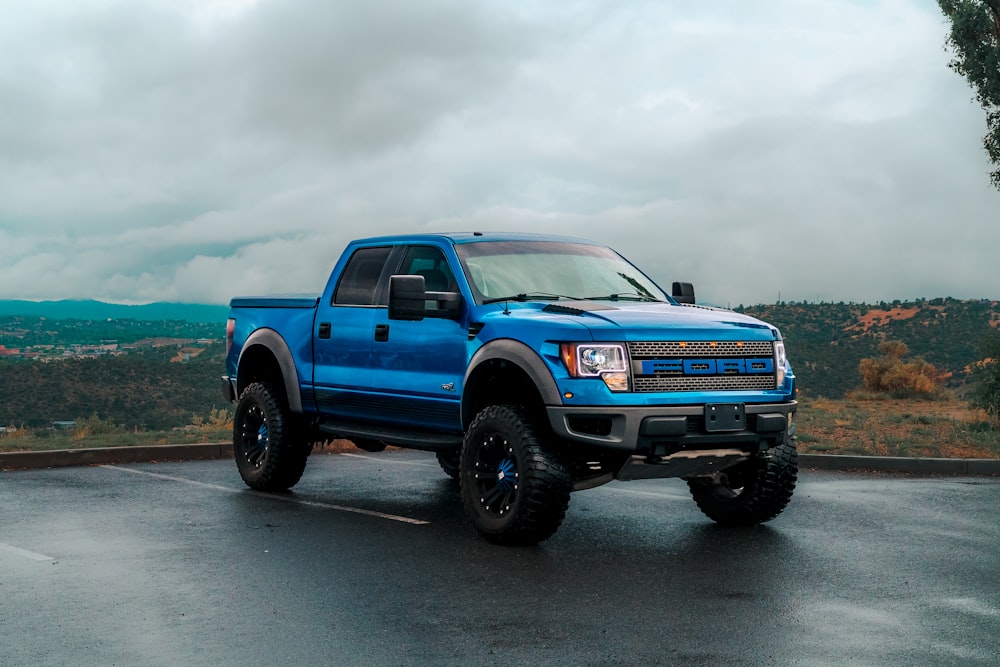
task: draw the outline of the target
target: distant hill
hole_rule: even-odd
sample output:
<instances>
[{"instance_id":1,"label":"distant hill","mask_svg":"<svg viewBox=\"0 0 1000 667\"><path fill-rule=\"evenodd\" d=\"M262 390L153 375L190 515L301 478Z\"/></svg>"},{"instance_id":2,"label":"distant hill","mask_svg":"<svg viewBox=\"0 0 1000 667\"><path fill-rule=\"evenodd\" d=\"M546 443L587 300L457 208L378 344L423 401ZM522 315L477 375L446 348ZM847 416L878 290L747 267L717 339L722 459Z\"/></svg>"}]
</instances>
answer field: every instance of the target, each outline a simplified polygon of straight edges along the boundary
<instances>
[{"instance_id":1,"label":"distant hill","mask_svg":"<svg viewBox=\"0 0 1000 667\"><path fill-rule=\"evenodd\" d=\"M0 344L13 349L36 345L100 344L113 339L121 346L156 337L210 340L212 346L186 363L175 363L180 344L131 352L127 356L78 359L49 363L0 358L0 425L16 424L38 425L54 419L76 419L95 414L132 427L167 427L187 425L192 415L207 415L213 408L224 407L217 379L223 372L225 306L157 303L144 306L120 306L93 301L29 302L0 301L0 340ZM921 356L947 375L949 386L961 390L967 379L967 367L980 359L978 344L990 328L1000 328L1000 301L964 301L948 298L877 304L784 303L735 308L780 327L802 392L808 396L838 398L862 384L857 367L862 358L878 355L879 342L892 339L907 344L911 356Z\"/></svg>"},{"instance_id":2,"label":"distant hill","mask_svg":"<svg viewBox=\"0 0 1000 667\"><path fill-rule=\"evenodd\" d=\"M965 301L947 298L906 302L881 303L877 305L833 303L784 303L737 308L737 310L768 321L781 329L800 389L809 395L838 398L861 384L858 368L860 359L877 355L879 343L886 340L902 341L910 350L909 356L920 356L948 375L949 386L960 388L967 381L967 367L981 358L977 347L990 327L1000 328L1000 302L987 300Z\"/></svg>"},{"instance_id":3,"label":"distant hill","mask_svg":"<svg viewBox=\"0 0 1000 667\"><path fill-rule=\"evenodd\" d=\"M0 300L0 316L28 316L55 319L104 320L111 319L115 320L130 319L142 321L183 321L203 323L217 323L224 322L228 313L228 306L200 304L166 303L153 303L142 305L131 305L113 304L92 300L29 301L19 300Z\"/></svg>"},{"instance_id":4,"label":"distant hill","mask_svg":"<svg viewBox=\"0 0 1000 667\"><path fill-rule=\"evenodd\" d=\"M218 378L225 372L223 360L225 345L220 339L205 347L198 355L179 363L178 358L183 349L180 344L166 345L122 356L106 356L91 358L72 358L44 363L29 361L0 362L0 426L24 426L35 428L47 425L56 420L76 420L96 416L130 429L166 430L190 424L194 416L207 417L213 409L233 407L222 399Z\"/></svg>"}]
</instances>

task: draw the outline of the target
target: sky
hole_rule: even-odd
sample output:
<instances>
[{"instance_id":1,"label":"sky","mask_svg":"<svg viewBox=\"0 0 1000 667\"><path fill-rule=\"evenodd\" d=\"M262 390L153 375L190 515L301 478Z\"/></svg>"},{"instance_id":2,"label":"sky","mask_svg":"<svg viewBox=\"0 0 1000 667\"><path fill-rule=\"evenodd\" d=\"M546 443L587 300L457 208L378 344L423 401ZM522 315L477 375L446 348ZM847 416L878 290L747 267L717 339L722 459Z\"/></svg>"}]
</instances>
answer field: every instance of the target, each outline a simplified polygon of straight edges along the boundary
<instances>
[{"instance_id":1,"label":"sky","mask_svg":"<svg viewBox=\"0 0 1000 667\"><path fill-rule=\"evenodd\" d=\"M867 302L924 297L1000 298L1000 193L991 187L982 139L986 117L965 80L948 68L947 21L931 0L552 0L5 0L0 30L0 299L93 299L125 303L160 301L223 304L236 295L321 291L342 248L353 238L395 233L458 231L535 231L591 238L616 248L663 286L677 280L694 282L699 301L728 307L786 301Z\"/></svg>"}]
</instances>

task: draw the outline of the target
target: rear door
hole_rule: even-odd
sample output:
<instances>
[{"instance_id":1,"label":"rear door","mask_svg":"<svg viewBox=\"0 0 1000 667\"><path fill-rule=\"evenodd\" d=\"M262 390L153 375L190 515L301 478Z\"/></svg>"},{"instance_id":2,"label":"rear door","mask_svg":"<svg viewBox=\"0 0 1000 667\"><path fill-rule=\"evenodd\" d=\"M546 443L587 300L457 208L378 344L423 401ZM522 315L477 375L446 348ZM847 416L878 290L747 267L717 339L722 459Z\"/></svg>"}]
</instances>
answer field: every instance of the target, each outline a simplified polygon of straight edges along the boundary
<instances>
[{"instance_id":1,"label":"rear door","mask_svg":"<svg viewBox=\"0 0 1000 667\"><path fill-rule=\"evenodd\" d=\"M331 296L329 304L320 304L314 332L314 383L317 407L320 413L353 420L364 420L371 410L372 398L370 394L372 370L372 354L376 314L379 309L380 288L393 247L389 246L361 247L351 255Z\"/></svg>"}]
</instances>

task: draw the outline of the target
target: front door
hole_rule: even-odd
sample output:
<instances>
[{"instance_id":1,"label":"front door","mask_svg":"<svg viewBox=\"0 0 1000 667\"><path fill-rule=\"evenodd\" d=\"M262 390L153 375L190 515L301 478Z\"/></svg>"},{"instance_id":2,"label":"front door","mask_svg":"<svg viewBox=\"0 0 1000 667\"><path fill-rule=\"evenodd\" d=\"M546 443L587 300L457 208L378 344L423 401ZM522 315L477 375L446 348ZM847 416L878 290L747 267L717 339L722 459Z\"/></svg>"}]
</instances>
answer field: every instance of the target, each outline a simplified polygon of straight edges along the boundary
<instances>
[{"instance_id":1,"label":"front door","mask_svg":"<svg viewBox=\"0 0 1000 667\"><path fill-rule=\"evenodd\" d=\"M388 308L380 308L375 312L371 384L373 394L378 394L379 418L399 425L462 432L461 409L462 384L468 361L468 321L464 314L455 319L428 317L420 321L388 320ZM396 273L404 275L423 275L428 292L459 292L453 269L440 249L430 246L412 246L407 248L401 264Z\"/></svg>"}]
</instances>

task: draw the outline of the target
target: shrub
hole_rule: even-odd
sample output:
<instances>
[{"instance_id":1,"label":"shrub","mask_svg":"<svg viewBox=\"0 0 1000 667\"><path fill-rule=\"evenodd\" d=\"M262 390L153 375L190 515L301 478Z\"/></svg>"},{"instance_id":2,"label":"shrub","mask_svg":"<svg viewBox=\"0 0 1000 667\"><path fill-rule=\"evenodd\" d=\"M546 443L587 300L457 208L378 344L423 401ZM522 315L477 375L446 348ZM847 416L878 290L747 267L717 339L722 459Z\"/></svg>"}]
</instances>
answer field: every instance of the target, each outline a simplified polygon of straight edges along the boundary
<instances>
[{"instance_id":1,"label":"shrub","mask_svg":"<svg viewBox=\"0 0 1000 667\"><path fill-rule=\"evenodd\" d=\"M191 425L183 429L199 433L214 435L220 432L230 431L232 427L233 413L227 409L221 408L213 408L207 418L200 415L193 415Z\"/></svg>"},{"instance_id":2,"label":"shrub","mask_svg":"<svg viewBox=\"0 0 1000 667\"><path fill-rule=\"evenodd\" d=\"M941 375L934 366L922 358L916 357L908 361L902 360L909 351L906 345L899 341L885 341L879 347L882 356L862 359L859 364L859 370L865 389L874 394L887 394L897 397L930 397L936 395L941 385Z\"/></svg>"},{"instance_id":3,"label":"shrub","mask_svg":"<svg viewBox=\"0 0 1000 667\"><path fill-rule=\"evenodd\" d=\"M126 428L115 423L113 419L101 419L96 413L89 417L76 420L76 424L72 431L72 437L76 440L80 440L99 435L107 435L124 433Z\"/></svg>"},{"instance_id":4,"label":"shrub","mask_svg":"<svg viewBox=\"0 0 1000 667\"><path fill-rule=\"evenodd\" d=\"M990 330L980 343L980 350L984 358L972 367L972 375L975 386L971 394L972 405L982 409L988 414L996 428L1000 429L1000 331Z\"/></svg>"}]
</instances>

